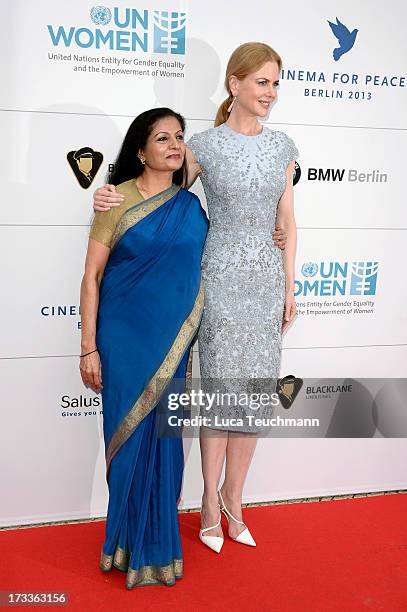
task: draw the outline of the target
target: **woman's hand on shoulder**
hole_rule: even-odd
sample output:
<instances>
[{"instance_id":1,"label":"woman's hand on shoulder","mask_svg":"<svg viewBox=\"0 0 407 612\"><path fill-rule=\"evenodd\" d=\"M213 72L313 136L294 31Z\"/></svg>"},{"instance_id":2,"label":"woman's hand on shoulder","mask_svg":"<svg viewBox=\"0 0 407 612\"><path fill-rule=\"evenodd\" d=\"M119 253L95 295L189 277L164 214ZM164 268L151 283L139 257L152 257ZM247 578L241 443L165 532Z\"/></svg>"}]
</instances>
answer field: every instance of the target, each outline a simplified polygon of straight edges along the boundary
<instances>
[{"instance_id":1,"label":"woman's hand on shoulder","mask_svg":"<svg viewBox=\"0 0 407 612\"><path fill-rule=\"evenodd\" d=\"M102 187L97 189L94 193L93 200L93 207L95 211L105 212L109 210L114 207L120 206L124 199L123 195L116 191L116 186L107 184Z\"/></svg>"},{"instance_id":2,"label":"woman's hand on shoulder","mask_svg":"<svg viewBox=\"0 0 407 612\"><path fill-rule=\"evenodd\" d=\"M187 189L194 183L196 179L202 171L202 169L194 154L190 148L186 145L186 164L187 168L188 180Z\"/></svg>"}]
</instances>

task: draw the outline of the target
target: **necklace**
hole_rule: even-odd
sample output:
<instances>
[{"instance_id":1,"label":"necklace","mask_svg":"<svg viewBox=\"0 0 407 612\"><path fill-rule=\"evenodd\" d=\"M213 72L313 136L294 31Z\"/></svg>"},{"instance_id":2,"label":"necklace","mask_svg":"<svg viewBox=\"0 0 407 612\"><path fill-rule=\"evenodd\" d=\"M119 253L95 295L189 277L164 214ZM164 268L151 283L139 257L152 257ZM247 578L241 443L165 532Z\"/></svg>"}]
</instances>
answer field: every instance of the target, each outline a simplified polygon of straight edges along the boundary
<instances>
[{"instance_id":1,"label":"necklace","mask_svg":"<svg viewBox=\"0 0 407 612\"><path fill-rule=\"evenodd\" d=\"M135 180L137 188L141 195L143 195L145 199L147 199L151 196L150 195L147 190L143 188L140 184L140 183L137 179Z\"/></svg>"},{"instance_id":2,"label":"necklace","mask_svg":"<svg viewBox=\"0 0 407 612\"><path fill-rule=\"evenodd\" d=\"M136 186L141 195L146 199L150 198L156 195L158 194L156 193L161 193L162 189L156 190L152 190L154 191L150 192L140 185L140 183L139 179L135 179Z\"/></svg>"}]
</instances>

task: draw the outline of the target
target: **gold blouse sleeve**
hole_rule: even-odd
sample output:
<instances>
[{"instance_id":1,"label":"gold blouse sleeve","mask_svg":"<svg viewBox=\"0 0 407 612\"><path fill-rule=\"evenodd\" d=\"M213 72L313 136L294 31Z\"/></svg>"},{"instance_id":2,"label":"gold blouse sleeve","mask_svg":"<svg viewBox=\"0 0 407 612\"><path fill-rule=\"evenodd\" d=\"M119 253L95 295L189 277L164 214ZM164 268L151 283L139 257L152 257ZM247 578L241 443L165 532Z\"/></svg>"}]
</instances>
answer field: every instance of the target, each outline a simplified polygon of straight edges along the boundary
<instances>
[{"instance_id":1,"label":"gold blouse sleeve","mask_svg":"<svg viewBox=\"0 0 407 612\"><path fill-rule=\"evenodd\" d=\"M94 239L111 249L112 238L114 234L116 227L126 210L143 199L137 188L134 178L117 186L115 190L124 195L124 200L119 206L111 208L108 212L96 211L90 231L90 238Z\"/></svg>"},{"instance_id":2,"label":"gold blouse sleeve","mask_svg":"<svg viewBox=\"0 0 407 612\"><path fill-rule=\"evenodd\" d=\"M89 236L93 239L103 244L110 249L114 231L121 214L118 214L118 211L122 206L113 208L106 212L97 211L94 217Z\"/></svg>"}]
</instances>

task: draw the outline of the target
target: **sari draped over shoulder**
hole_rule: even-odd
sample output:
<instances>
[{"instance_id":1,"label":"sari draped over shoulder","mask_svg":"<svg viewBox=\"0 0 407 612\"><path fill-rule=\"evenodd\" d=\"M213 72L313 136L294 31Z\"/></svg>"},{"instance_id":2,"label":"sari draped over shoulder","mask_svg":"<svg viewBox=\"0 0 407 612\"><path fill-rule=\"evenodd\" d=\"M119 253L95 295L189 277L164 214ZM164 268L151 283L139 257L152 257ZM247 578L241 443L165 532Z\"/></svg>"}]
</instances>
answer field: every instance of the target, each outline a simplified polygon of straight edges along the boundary
<instances>
[{"instance_id":1,"label":"sari draped over shoulder","mask_svg":"<svg viewBox=\"0 0 407 612\"><path fill-rule=\"evenodd\" d=\"M168 391L168 381L185 379L203 309L203 287L201 279L201 261L208 223L198 197L182 188L173 186L164 192L130 206L120 218L113 233L111 251L101 283L97 324L97 344L101 358L103 386L103 421L109 501L105 537L100 563L101 570L109 571L113 566L127 572L126 586L130 589L137 585L161 583L171 585L182 576L182 553L178 523L177 504L180 495L184 462L181 436L162 436L158 434L157 406Z\"/></svg>"}]
</instances>

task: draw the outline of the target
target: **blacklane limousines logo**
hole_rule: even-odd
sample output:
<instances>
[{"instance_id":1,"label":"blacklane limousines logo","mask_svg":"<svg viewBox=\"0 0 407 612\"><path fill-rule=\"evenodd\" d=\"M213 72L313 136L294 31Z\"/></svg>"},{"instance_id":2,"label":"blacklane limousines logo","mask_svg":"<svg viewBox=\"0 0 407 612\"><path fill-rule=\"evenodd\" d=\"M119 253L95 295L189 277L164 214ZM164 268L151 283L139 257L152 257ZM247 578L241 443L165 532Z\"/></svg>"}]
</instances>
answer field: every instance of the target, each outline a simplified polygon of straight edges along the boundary
<instances>
[{"instance_id":1,"label":"blacklane limousines logo","mask_svg":"<svg viewBox=\"0 0 407 612\"><path fill-rule=\"evenodd\" d=\"M91 25L79 27L75 25L46 25L53 47L64 48L78 47L82 49L97 49L113 51L185 55L186 21L186 12L164 10L152 10L118 7L94 6L90 12Z\"/></svg>"},{"instance_id":2,"label":"blacklane limousines logo","mask_svg":"<svg viewBox=\"0 0 407 612\"><path fill-rule=\"evenodd\" d=\"M379 265L377 261L360 261L352 262L324 261L319 263L313 262L307 262L302 265L301 270L302 278L295 279L295 296L343 296L347 295L356 296L374 296L376 293L378 270Z\"/></svg>"},{"instance_id":3,"label":"blacklane limousines logo","mask_svg":"<svg viewBox=\"0 0 407 612\"><path fill-rule=\"evenodd\" d=\"M303 380L301 378L297 378L293 375L288 375L283 378L279 379L278 378L276 391L279 397L282 407L286 409L290 408L298 394L303 384Z\"/></svg>"},{"instance_id":4,"label":"blacklane limousines logo","mask_svg":"<svg viewBox=\"0 0 407 612\"><path fill-rule=\"evenodd\" d=\"M103 154L94 150L90 147L83 147L75 151L70 151L67 155L67 160L74 173L74 174L82 188L87 189L92 183L103 161Z\"/></svg>"}]
</instances>

